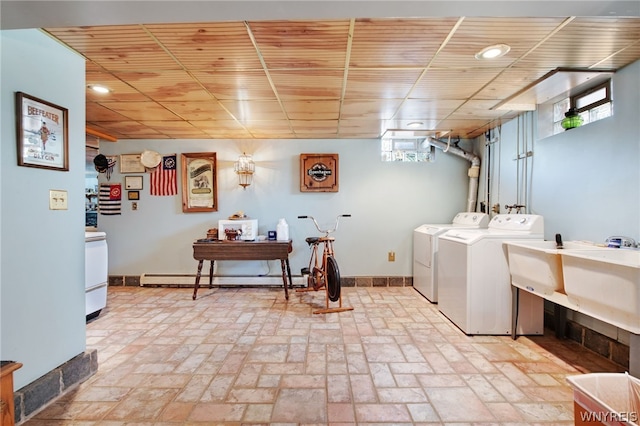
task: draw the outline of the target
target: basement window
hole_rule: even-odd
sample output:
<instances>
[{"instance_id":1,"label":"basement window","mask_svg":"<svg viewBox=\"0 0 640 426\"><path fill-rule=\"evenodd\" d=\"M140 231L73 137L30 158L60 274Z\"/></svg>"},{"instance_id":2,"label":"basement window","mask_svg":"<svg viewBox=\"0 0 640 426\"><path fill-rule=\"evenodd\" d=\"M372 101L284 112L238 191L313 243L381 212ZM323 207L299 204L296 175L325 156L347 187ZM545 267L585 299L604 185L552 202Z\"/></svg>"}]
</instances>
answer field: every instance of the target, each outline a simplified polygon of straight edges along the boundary
<instances>
[{"instance_id":1,"label":"basement window","mask_svg":"<svg viewBox=\"0 0 640 426\"><path fill-rule=\"evenodd\" d=\"M553 105L553 134L557 134L565 131L560 124L565 117L565 113L571 108L575 108L583 120L583 125L605 118L612 116L613 112L611 96L611 83L609 79L608 81L591 89L573 96L563 99Z\"/></svg>"},{"instance_id":2,"label":"basement window","mask_svg":"<svg viewBox=\"0 0 640 426\"><path fill-rule=\"evenodd\" d=\"M429 162L433 161L435 152L435 147L431 146L426 140L422 139L383 138L381 141L381 159L385 162Z\"/></svg>"}]
</instances>

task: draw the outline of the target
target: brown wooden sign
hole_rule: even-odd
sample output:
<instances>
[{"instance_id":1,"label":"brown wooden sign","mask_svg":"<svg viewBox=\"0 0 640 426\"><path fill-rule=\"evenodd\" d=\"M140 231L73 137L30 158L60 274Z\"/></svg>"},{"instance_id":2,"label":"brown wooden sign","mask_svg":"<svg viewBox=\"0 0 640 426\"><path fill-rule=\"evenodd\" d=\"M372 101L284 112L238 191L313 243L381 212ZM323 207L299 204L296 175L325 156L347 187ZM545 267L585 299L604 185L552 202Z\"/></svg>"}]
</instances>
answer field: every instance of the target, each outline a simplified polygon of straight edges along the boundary
<instances>
[{"instance_id":1,"label":"brown wooden sign","mask_svg":"<svg viewBox=\"0 0 640 426\"><path fill-rule=\"evenodd\" d=\"M301 192L338 192L338 154L314 154L304 153L300 155L300 188Z\"/></svg>"}]
</instances>

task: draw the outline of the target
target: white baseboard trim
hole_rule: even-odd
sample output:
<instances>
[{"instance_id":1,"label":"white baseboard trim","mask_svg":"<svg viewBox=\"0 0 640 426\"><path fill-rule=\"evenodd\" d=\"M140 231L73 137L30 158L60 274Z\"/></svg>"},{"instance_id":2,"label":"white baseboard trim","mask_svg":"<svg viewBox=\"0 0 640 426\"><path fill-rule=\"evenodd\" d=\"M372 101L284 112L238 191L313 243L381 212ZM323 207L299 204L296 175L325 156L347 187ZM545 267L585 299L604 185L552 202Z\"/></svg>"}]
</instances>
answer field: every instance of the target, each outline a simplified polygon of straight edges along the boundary
<instances>
[{"instance_id":1,"label":"white baseboard trim","mask_svg":"<svg viewBox=\"0 0 640 426\"><path fill-rule=\"evenodd\" d=\"M213 286L229 286L233 285L238 286L283 286L283 281L282 276L278 275L274 276L213 276ZM196 274L142 274L140 277L140 286L184 286L193 287L195 283ZM299 286L306 285L306 279L301 276L292 276L292 281L294 286ZM209 282L208 274L202 274L200 281L200 287L207 287Z\"/></svg>"}]
</instances>

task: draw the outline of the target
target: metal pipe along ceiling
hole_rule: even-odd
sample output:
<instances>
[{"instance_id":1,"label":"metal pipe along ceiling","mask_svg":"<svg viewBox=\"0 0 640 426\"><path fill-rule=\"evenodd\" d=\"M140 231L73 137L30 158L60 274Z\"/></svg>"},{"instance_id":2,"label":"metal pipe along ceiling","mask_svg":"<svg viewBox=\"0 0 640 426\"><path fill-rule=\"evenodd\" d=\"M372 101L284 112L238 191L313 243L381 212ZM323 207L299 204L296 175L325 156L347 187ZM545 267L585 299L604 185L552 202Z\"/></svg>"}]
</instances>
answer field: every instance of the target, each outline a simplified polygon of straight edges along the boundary
<instances>
[{"instance_id":1,"label":"metal pipe along ceiling","mask_svg":"<svg viewBox=\"0 0 640 426\"><path fill-rule=\"evenodd\" d=\"M433 137L428 137L428 142L431 144L447 153L458 156L470 162L471 164L468 170L469 182L467 209L468 212L474 212L476 208L478 189L478 185L480 166L481 162L478 156L470 152L464 150L456 146L452 146L448 143L443 142Z\"/></svg>"}]
</instances>

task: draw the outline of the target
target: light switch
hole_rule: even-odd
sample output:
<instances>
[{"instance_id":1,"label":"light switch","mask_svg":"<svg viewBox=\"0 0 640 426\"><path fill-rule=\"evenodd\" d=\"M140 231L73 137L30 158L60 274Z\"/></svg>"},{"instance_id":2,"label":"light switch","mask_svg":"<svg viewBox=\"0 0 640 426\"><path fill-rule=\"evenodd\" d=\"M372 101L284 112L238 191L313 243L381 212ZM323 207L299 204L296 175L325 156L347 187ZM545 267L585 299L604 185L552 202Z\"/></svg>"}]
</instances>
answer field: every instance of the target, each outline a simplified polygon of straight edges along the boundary
<instances>
[{"instance_id":1,"label":"light switch","mask_svg":"<svg viewBox=\"0 0 640 426\"><path fill-rule=\"evenodd\" d=\"M68 210L68 195L66 190L50 190L49 203L49 210Z\"/></svg>"}]
</instances>

